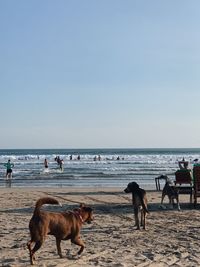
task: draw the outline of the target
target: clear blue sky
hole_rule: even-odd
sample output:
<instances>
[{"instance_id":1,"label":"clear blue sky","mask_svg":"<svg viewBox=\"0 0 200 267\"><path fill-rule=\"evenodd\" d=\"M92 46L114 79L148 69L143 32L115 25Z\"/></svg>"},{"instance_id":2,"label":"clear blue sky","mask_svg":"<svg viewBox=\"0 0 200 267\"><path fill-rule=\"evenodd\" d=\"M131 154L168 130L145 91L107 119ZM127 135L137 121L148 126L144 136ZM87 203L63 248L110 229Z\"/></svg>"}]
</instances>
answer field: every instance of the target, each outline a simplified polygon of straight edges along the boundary
<instances>
[{"instance_id":1,"label":"clear blue sky","mask_svg":"<svg viewBox=\"0 0 200 267\"><path fill-rule=\"evenodd\" d=\"M0 91L1 98L0 107L0 148L107 148L181 147L200 147L200 15L200 1L190 0L144 0L75 0L71 1L61 0L1 0L0 5Z\"/></svg>"}]
</instances>

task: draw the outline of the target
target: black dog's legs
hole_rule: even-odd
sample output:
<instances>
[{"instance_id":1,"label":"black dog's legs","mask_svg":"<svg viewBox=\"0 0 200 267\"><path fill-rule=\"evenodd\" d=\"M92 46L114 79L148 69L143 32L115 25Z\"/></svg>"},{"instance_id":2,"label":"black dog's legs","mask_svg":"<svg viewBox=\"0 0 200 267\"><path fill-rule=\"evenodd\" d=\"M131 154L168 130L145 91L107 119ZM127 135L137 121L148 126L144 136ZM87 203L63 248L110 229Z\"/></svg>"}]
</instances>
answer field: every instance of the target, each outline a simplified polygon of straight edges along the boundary
<instances>
[{"instance_id":1,"label":"black dog's legs","mask_svg":"<svg viewBox=\"0 0 200 267\"><path fill-rule=\"evenodd\" d=\"M146 210L145 212L142 208L141 213L141 226L143 226L144 231L146 228Z\"/></svg>"},{"instance_id":2,"label":"black dog's legs","mask_svg":"<svg viewBox=\"0 0 200 267\"><path fill-rule=\"evenodd\" d=\"M134 207L135 223L135 224L138 230L140 229L139 216L139 208L138 207Z\"/></svg>"},{"instance_id":3,"label":"black dog's legs","mask_svg":"<svg viewBox=\"0 0 200 267\"><path fill-rule=\"evenodd\" d=\"M165 194L162 194L161 203L162 206L165 196Z\"/></svg>"}]
</instances>

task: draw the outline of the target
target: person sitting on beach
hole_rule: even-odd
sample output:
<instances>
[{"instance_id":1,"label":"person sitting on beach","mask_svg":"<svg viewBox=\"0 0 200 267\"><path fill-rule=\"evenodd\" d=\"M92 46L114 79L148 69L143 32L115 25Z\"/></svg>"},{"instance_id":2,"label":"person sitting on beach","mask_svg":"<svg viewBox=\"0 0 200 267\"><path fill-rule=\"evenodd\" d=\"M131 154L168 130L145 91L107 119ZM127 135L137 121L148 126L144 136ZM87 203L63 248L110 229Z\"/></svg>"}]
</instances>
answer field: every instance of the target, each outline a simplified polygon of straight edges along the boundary
<instances>
[{"instance_id":1,"label":"person sitting on beach","mask_svg":"<svg viewBox=\"0 0 200 267\"><path fill-rule=\"evenodd\" d=\"M188 161L185 161L184 157L181 162L180 160L178 163L180 169L183 170L188 170Z\"/></svg>"},{"instance_id":2,"label":"person sitting on beach","mask_svg":"<svg viewBox=\"0 0 200 267\"><path fill-rule=\"evenodd\" d=\"M10 158L7 163L4 164L4 165L6 168L6 179L11 178L12 178L12 169L14 166L14 164L10 162Z\"/></svg>"}]
</instances>

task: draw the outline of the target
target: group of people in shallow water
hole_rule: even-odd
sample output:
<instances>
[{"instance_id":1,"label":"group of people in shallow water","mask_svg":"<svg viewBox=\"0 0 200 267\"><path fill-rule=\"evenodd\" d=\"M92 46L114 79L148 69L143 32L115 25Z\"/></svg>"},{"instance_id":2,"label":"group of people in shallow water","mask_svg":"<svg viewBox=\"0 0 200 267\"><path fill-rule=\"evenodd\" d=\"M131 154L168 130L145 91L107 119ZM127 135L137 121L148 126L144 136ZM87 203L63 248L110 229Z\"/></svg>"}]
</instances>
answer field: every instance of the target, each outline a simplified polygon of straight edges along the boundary
<instances>
[{"instance_id":1,"label":"group of people in shallow water","mask_svg":"<svg viewBox=\"0 0 200 267\"><path fill-rule=\"evenodd\" d=\"M101 160L101 156L99 154L98 157L96 155L93 159L94 161L98 161L96 160L100 161Z\"/></svg>"},{"instance_id":2,"label":"group of people in shallow water","mask_svg":"<svg viewBox=\"0 0 200 267\"><path fill-rule=\"evenodd\" d=\"M11 179L12 177L12 169L14 166L13 162L12 164L9 158L8 161L8 162L4 164L4 167L6 167L6 179ZM183 158L181 161L178 161L179 168L182 169L188 169L190 163ZM60 159L59 155L54 158L58 165L60 170L63 171L63 163L64 163L63 159ZM95 161L99 161L101 160L101 156L99 154L98 156L94 156L93 160ZM48 162L46 158L44 160L44 165L45 169L48 169ZM198 159L196 159L195 158L194 163L198 163ZM77 160L80 160L80 155L78 155L77 158ZM71 154L70 156L70 160L74 159L73 158ZM117 160L120 160L119 156L118 158L117 156ZM109 159L107 158L106 158L107 160ZM124 159L123 157L122 159Z\"/></svg>"},{"instance_id":3,"label":"group of people in shallow water","mask_svg":"<svg viewBox=\"0 0 200 267\"><path fill-rule=\"evenodd\" d=\"M73 160L73 155L70 155L69 159L72 160ZM78 155L76 159L79 160L81 159L80 155Z\"/></svg>"},{"instance_id":4,"label":"group of people in shallow water","mask_svg":"<svg viewBox=\"0 0 200 267\"><path fill-rule=\"evenodd\" d=\"M61 160L59 156L58 155L57 157L56 155L55 160L57 163L61 171L63 171L63 164L64 162L62 158Z\"/></svg>"},{"instance_id":5,"label":"group of people in shallow water","mask_svg":"<svg viewBox=\"0 0 200 267\"><path fill-rule=\"evenodd\" d=\"M54 160L56 161L61 171L63 171L63 164L64 162L62 158L61 160L59 156L58 156L56 156ZM45 157L44 164L45 169L48 169L49 165L48 167L48 162L46 158Z\"/></svg>"},{"instance_id":6,"label":"group of people in shallow water","mask_svg":"<svg viewBox=\"0 0 200 267\"><path fill-rule=\"evenodd\" d=\"M6 179L11 179L12 177L13 170L11 169L14 167L14 163L13 162L12 164L10 159L8 159L8 162L4 164L3 164L5 168L6 166ZM63 159L59 159L61 158L58 156L55 159L55 160L59 166L60 170L63 171ZM48 167L48 162L46 158L44 160L44 165L45 169L48 169L49 165Z\"/></svg>"},{"instance_id":7,"label":"group of people in shallow water","mask_svg":"<svg viewBox=\"0 0 200 267\"><path fill-rule=\"evenodd\" d=\"M13 162L12 164L9 158L8 161L8 162L3 165L6 167L6 179L11 179L12 177L12 171L13 173L12 169L14 166ZM61 160L59 156L56 156L55 158L55 162L56 161L58 165L60 170L63 171L63 164L64 162L62 158ZM49 165L46 157L44 160L44 165L45 169L48 169L49 167ZM101 161L101 159L102 159L100 155L96 156L94 156L93 160L96 161ZM79 154L76 158L78 160L82 159L81 158ZM69 158L71 161L73 158L73 157L71 154ZM120 160L119 156L115 159ZM106 160L110 160L110 158L106 158ZM114 158L111 159L114 160ZM39 160L39 155L38 158ZM124 159L123 157L122 159Z\"/></svg>"},{"instance_id":8,"label":"group of people in shallow water","mask_svg":"<svg viewBox=\"0 0 200 267\"><path fill-rule=\"evenodd\" d=\"M96 154L93 158L93 161L101 161L102 159L103 158L99 155L97 156ZM117 156L116 160L120 160L120 159L124 160L124 157L120 158L121 157ZM76 160L80 160L81 158L79 154L75 159ZM106 158L106 160L115 160L115 158L113 157L111 158ZM72 160L74 159L73 155L70 155L69 159Z\"/></svg>"}]
</instances>

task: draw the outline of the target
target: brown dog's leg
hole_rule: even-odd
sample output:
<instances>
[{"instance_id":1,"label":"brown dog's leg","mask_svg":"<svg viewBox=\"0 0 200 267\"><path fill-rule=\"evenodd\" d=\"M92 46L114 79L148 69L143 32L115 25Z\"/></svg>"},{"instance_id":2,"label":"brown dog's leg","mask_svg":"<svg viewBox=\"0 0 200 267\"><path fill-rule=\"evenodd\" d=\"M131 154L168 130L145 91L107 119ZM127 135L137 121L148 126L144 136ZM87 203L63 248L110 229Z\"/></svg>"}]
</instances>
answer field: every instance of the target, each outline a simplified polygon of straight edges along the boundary
<instances>
[{"instance_id":1,"label":"brown dog's leg","mask_svg":"<svg viewBox=\"0 0 200 267\"><path fill-rule=\"evenodd\" d=\"M78 255L80 255L83 251L85 246L84 243L80 238L81 237L76 237L75 239L71 240L71 242L79 246L81 246L80 250L78 251Z\"/></svg>"},{"instance_id":2,"label":"brown dog's leg","mask_svg":"<svg viewBox=\"0 0 200 267\"><path fill-rule=\"evenodd\" d=\"M30 263L32 266L34 263L35 257L34 257L32 252L31 245L35 242L31 240L27 243L28 250L29 249Z\"/></svg>"},{"instance_id":3,"label":"brown dog's leg","mask_svg":"<svg viewBox=\"0 0 200 267\"><path fill-rule=\"evenodd\" d=\"M36 240L35 245L33 249L30 253L30 260L32 266L34 264L35 256L34 255L37 250L42 246L43 241L37 241Z\"/></svg>"},{"instance_id":4,"label":"brown dog's leg","mask_svg":"<svg viewBox=\"0 0 200 267\"><path fill-rule=\"evenodd\" d=\"M31 246L32 243L34 243L30 240L27 244L27 247L29 251L30 260L30 264L33 265L32 253Z\"/></svg>"},{"instance_id":5,"label":"brown dog's leg","mask_svg":"<svg viewBox=\"0 0 200 267\"><path fill-rule=\"evenodd\" d=\"M27 243L27 247L29 250L30 253L31 251L31 244L34 242L31 240Z\"/></svg>"},{"instance_id":6,"label":"brown dog's leg","mask_svg":"<svg viewBox=\"0 0 200 267\"><path fill-rule=\"evenodd\" d=\"M57 252L61 259L63 257L62 254L61 250L61 246L60 243L61 245L61 240L57 238L56 239Z\"/></svg>"},{"instance_id":7,"label":"brown dog's leg","mask_svg":"<svg viewBox=\"0 0 200 267\"><path fill-rule=\"evenodd\" d=\"M135 224L138 230L140 229L139 216L139 209L140 208L136 207L134 209L135 220Z\"/></svg>"}]
</instances>

